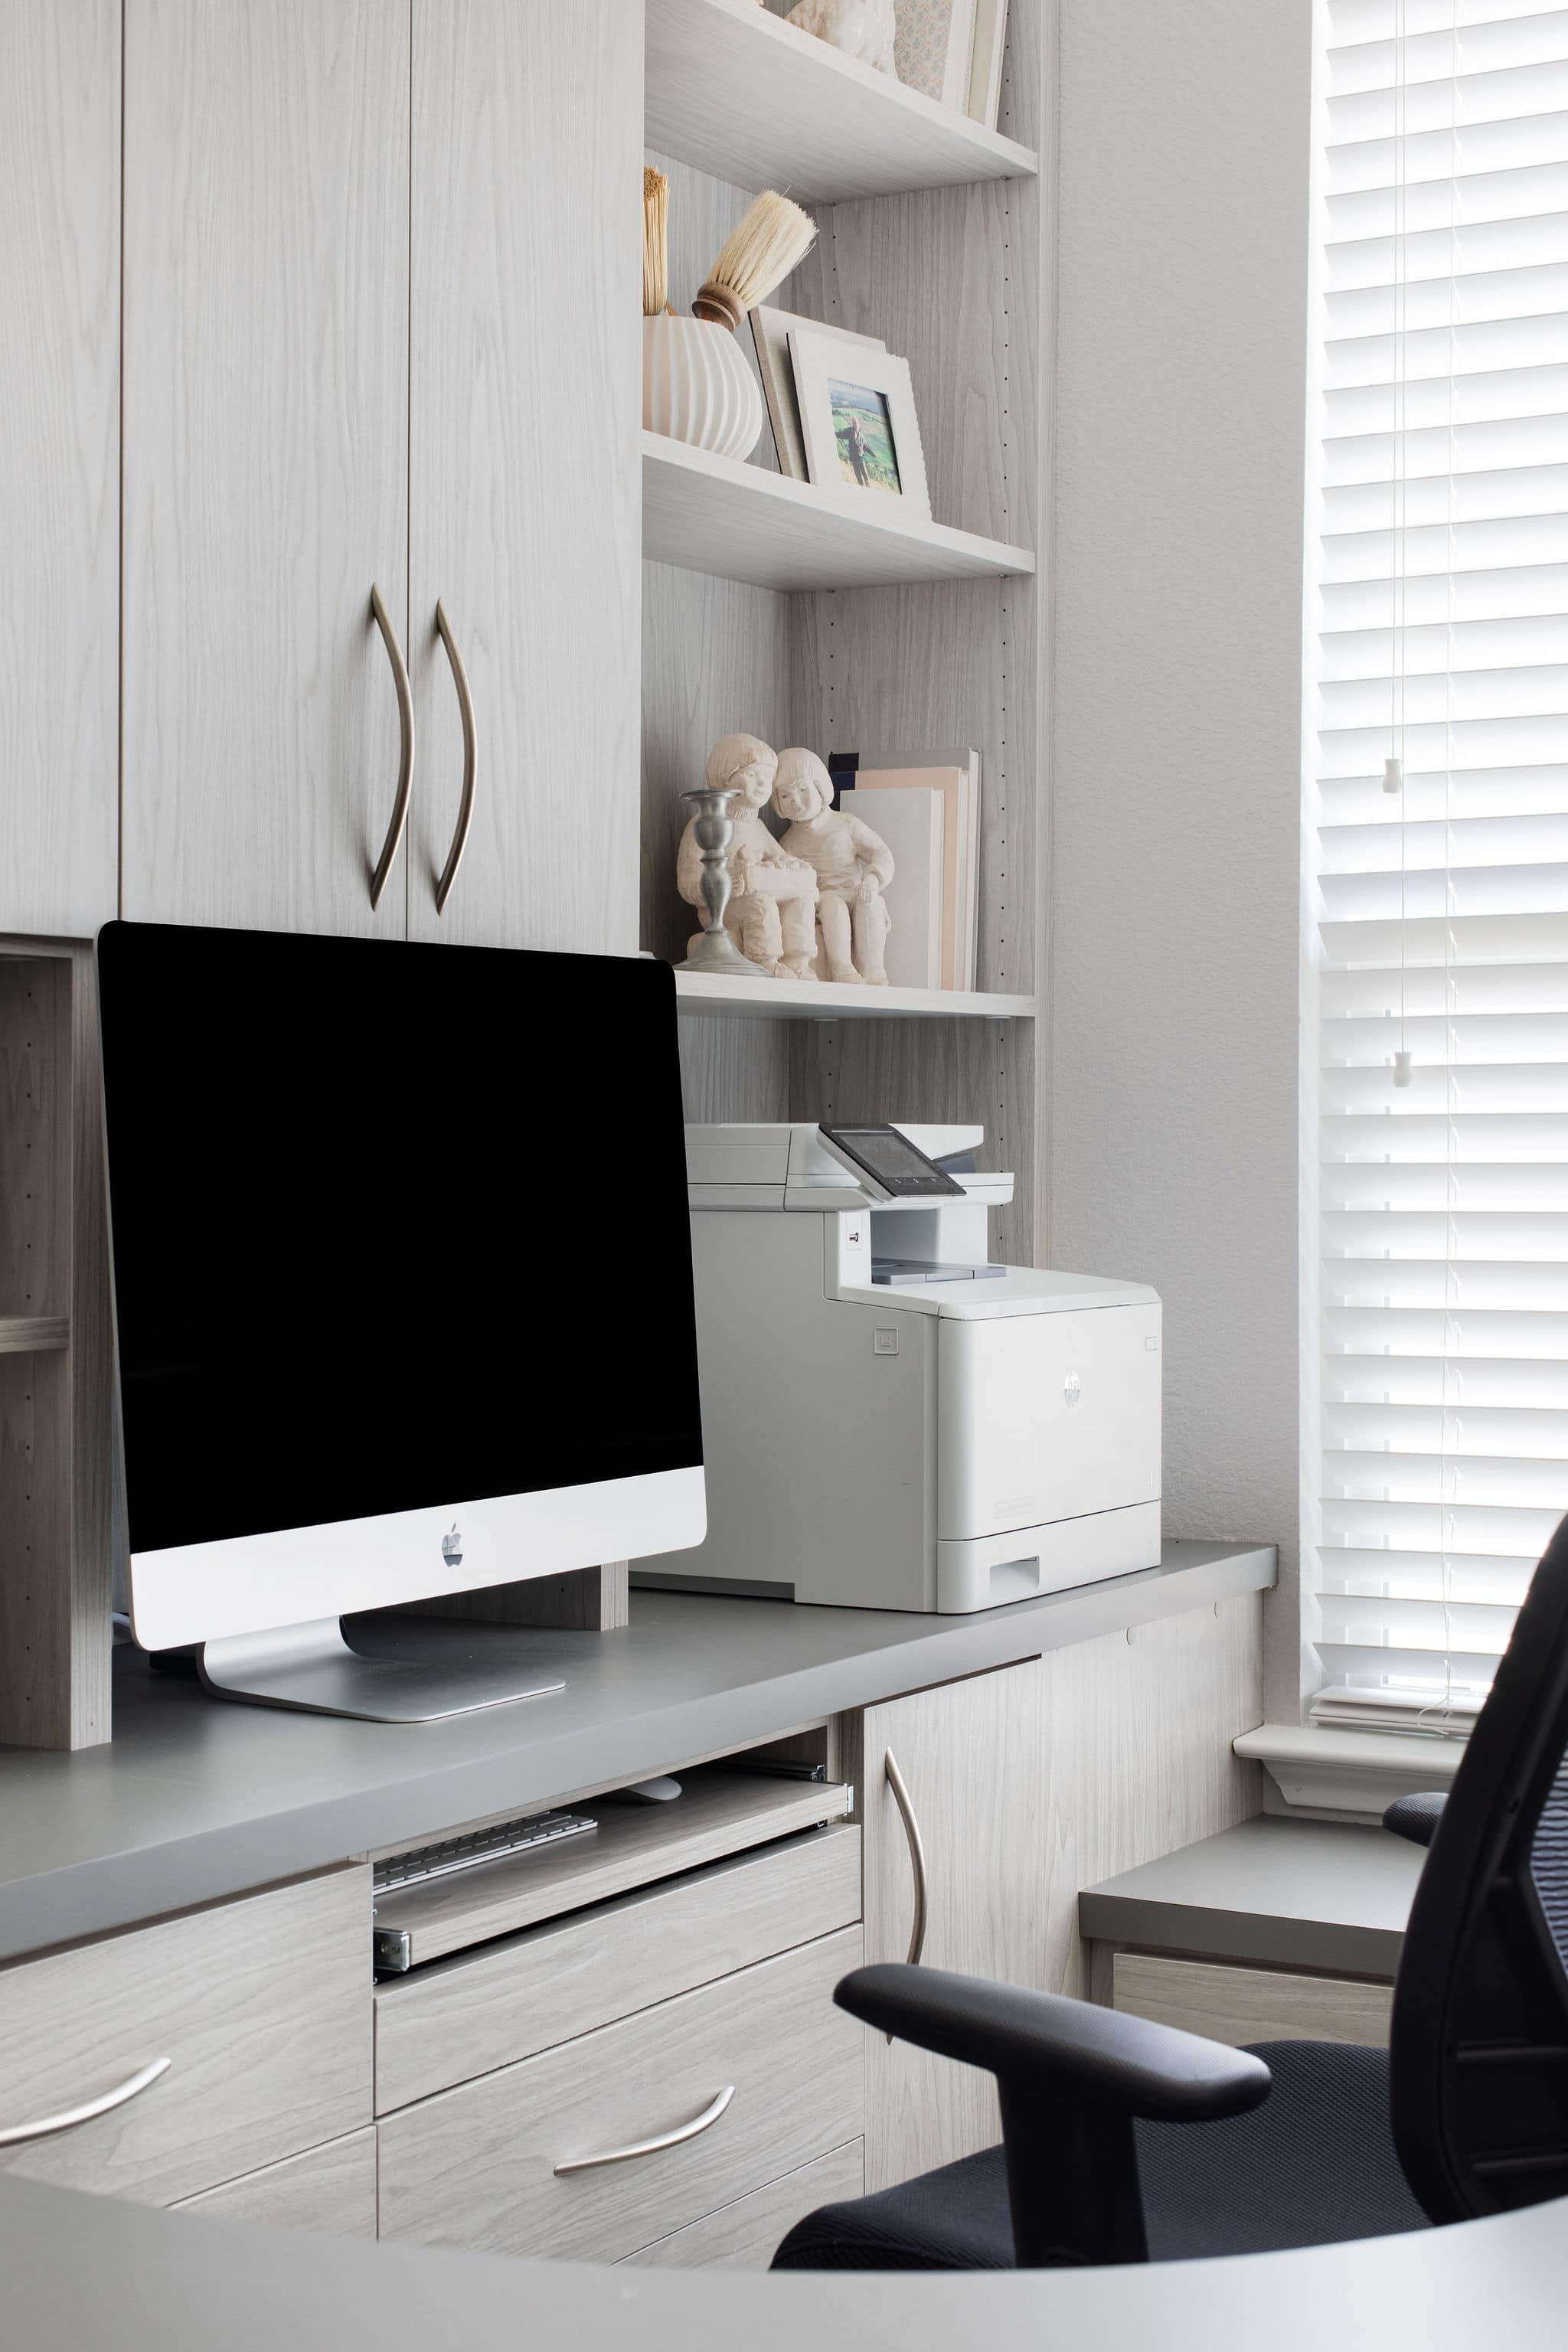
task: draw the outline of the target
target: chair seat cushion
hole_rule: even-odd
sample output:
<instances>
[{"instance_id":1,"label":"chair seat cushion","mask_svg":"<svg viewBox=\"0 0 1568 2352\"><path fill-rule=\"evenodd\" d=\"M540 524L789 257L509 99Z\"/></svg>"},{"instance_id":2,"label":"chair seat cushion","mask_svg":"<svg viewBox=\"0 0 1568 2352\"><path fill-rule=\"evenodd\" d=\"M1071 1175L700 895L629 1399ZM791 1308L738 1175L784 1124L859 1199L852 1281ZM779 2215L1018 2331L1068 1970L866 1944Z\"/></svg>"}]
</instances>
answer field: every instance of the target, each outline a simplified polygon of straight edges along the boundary
<instances>
[{"instance_id":1,"label":"chair seat cushion","mask_svg":"<svg viewBox=\"0 0 1568 2352\"><path fill-rule=\"evenodd\" d=\"M1289 2041L1256 2046L1273 2074L1273 2089L1260 2108L1233 2119L1208 2124L1136 2124L1138 2158L1151 2260L1171 2260L1279 2250L1403 2232L1429 2226L1398 2166L1390 2126L1386 2051ZM994 2269L1013 2267L1012 2238L1002 2150L996 2147L872 2196L821 2208L795 2226L776 2252L773 2267L783 2269Z\"/></svg>"}]
</instances>

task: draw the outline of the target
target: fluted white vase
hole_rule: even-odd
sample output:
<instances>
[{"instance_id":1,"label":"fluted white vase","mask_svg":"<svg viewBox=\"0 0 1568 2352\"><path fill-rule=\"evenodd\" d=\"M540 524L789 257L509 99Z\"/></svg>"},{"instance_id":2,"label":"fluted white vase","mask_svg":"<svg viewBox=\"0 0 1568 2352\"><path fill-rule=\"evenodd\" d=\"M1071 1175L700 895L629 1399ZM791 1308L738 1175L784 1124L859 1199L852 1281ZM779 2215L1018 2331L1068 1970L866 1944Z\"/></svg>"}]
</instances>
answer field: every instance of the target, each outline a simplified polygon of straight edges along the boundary
<instances>
[{"instance_id":1,"label":"fluted white vase","mask_svg":"<svg viewBox=\"0 0 1568 2352\"><path fill-rule=\"evenodd\" d=\"M760 390L730 329L693 317L665 313L643 319L643 423L647 429L727 457L745 457L753 450L763 428L763 414Z\"/></svg>"}]
</instances>

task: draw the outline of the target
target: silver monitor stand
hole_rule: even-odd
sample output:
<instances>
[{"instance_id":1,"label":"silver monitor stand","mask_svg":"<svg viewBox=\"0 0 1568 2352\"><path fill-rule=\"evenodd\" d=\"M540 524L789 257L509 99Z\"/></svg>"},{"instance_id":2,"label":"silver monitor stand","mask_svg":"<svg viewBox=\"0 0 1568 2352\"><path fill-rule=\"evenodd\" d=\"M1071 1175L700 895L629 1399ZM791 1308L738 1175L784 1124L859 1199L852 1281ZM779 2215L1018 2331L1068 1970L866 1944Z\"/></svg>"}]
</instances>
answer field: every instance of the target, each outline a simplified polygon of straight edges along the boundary
<instances>
[{"instance_id":1,"label":"silver monitor stand","mask_svg":"<svg viewBox=\"0 0 1568 2352\"><path fill-rule=\"evenodd\" d=\"M528 1668L513 1658L501 1664L455 1665L413 1658L367 1657L348 1646L337 1617L205 1642L198 1655L203 1685L216 1695L235 1700L386 1723L426 1722L560 1690L565 1685L559 1674Z\"/></svg>"}]
</instances>

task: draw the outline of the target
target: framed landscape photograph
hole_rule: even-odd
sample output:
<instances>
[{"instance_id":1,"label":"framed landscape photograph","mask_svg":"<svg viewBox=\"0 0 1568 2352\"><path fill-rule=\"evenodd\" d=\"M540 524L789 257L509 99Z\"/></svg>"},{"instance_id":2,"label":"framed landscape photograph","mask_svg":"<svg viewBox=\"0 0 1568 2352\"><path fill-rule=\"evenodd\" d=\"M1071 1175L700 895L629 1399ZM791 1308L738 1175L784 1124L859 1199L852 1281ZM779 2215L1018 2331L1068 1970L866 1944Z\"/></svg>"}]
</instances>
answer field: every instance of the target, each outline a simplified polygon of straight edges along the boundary
<instances>
[{"instance_id":1,"label":"framed landscape photograph","mask_svg":"<svg viewBox=\"0 0 1568 2352\"><path fill-rule=\"evenodd\" d=\"M887 348L881 339L858 334L766 306L758 306L749 313L758 365L763 387L781 475L802 481L809 480L788 335L795 329L832 335L845 344L882 354Z\"/></svg>"},{"instance_id":2,"label":"framed landscape photograph","mask_svg":"<svg viewBox=\"0 0 1568 2352\"><path fill-rule=\"evenodd\" d=\"M900 500L907 510L929 520L930 501L909 367L903 357L846 343L829 332L812 327L790 329L789 341L808 477L815 486L841 495Z\"/></svg>"}]
</instances>

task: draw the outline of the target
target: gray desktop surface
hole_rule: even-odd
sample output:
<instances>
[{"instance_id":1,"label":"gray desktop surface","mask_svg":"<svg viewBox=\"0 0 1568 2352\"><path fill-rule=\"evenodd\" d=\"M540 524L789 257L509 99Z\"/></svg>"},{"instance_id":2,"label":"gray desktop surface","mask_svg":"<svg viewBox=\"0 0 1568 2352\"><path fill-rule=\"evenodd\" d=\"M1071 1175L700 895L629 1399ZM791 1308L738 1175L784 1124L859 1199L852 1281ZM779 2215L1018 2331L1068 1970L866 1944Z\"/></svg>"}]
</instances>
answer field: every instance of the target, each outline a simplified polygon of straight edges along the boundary
<instances>
[{"instance_id":1,"label":"gray desktop surface","mask_svg":"<svg viewBox=\"0 0 1568 2352\"><path fill-rule=\"evenodd\" d=\"M363 2345L435 2347L451 2352L701 2352L733 2346L758 2352L937 2352L980 2342L991 2352L1388 2352L1389 2346L1427 2342L1529 2352L1557 2352L1568 2298L1568 2201L1451 2228L1300 2252L1104 2270L931 2274L756 2274L558 2264L288 2233L156 2210L13 2179L0 2179L0 2261L5 2342L27 2352L340 2352Z\"/></svg>"},{"instance_id":2,"label":"gray desktop surface","mask_svg":"<svg viewBox=\"0 0 1568 2352\"><path fill-rule=\"evenodd\" d=\"M1310 1969L1390 1976L1396 1970L1411 1902L1425 1858L1425 1851L1378 1828L1259 1816L1079 1893L1079 1926L1086 1937L1122 1943Z\"/></svg>"},{"instance_id":3,"label":"gray desktop surface","mask_svg":"<svg viewBox=\"0 0 1568 2352\"><path fill-rule=\"evenodd\" d=\"M562 1692L435 1723L389 1726L217 1702L189 1683L153 1675L134 1653L120 1655L112 1743L70 1755L0 1748L0 1958L119 1927L516 1808L519 1811L668 1769L838 1712L1272 1584L1276 1557L1270 1546L1171 1542L1160 1568L968 1617L942 1617L653 1592L633 1594L630 1627L606 1635L421 1623L458 1658L469 1643L558 1663L566 1683ZM406 1620L356 1630L355 1639L392 1655L411 1638Z\"/></svg>"}]
</instances>

